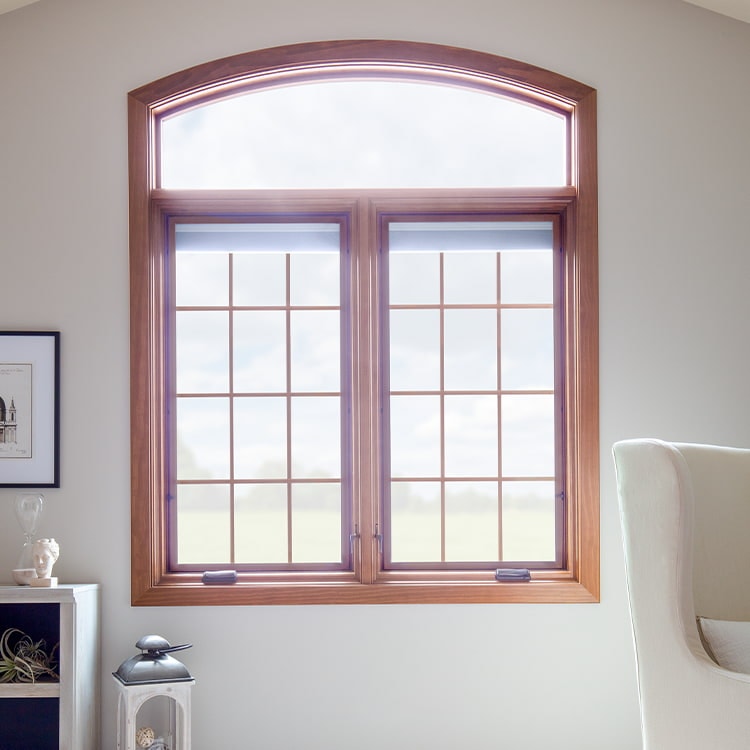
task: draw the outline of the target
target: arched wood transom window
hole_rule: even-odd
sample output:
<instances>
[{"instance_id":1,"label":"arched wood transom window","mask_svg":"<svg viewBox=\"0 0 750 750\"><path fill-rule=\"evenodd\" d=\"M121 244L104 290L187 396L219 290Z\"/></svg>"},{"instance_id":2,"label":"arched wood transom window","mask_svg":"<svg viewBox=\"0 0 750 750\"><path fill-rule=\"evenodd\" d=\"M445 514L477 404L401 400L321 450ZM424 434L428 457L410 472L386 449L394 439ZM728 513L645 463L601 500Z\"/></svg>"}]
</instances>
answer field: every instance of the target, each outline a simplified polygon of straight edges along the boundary
<instances>
[{"instance_id":1,"label":"arched wood transom window","mask_svg":"<svg viewBox=\"0 0 750 750\"><path fill-rule=\"evenodd\" d=\"M479 52L417 43L356 41L305 44L253 52L188 69L129 94L131 228L132 508L132 599L134 604L582 601L598 600L598 405L595 91L554 73ZM230 584L211 585L227 571Z\"/></svg>"}]
</instances>

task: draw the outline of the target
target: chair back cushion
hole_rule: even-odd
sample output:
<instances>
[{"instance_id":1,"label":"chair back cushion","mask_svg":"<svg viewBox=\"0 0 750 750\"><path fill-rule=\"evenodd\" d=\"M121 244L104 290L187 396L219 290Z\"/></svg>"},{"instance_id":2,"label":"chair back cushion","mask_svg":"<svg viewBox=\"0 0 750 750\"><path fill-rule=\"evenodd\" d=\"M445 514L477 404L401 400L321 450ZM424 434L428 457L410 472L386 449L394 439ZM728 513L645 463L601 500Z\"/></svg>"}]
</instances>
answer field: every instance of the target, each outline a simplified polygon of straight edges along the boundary
<instances>
[{"instance_id":1,"label":"chair back cushion","mask_svg":"<svg viewBox=\"0 0 750 750\"><path fill-rule=\"evenodd\" d=\"M696 615L721 620L750 621L750 450L693 444L676 444L688 467L694 501L693 576L693 592Z\"/></svg>"}]
</instances>

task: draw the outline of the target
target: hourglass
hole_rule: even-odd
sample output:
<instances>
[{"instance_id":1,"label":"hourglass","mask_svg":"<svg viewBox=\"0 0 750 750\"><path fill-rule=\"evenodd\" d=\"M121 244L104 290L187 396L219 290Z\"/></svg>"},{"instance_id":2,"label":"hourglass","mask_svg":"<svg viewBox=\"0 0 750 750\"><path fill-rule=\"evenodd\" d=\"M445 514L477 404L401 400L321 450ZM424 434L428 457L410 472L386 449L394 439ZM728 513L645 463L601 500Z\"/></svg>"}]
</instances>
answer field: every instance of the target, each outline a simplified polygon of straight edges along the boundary
<instances>
[{"instance_id":1,"label":"hourglass","mask_svg":"<svg viewBox=\"0 0 750 750\"><path fill-rule=\"evenodd\" d=\"M16 496L15 508L16 516L24 534L24 544L16 567L13 571L13 577L16 583L20 585L28 584L31 578L36 578L33 554L33 546L38 525L42 512L44 498L42 494L32 493L23 493Z\"/></svg>"}]
</instances>

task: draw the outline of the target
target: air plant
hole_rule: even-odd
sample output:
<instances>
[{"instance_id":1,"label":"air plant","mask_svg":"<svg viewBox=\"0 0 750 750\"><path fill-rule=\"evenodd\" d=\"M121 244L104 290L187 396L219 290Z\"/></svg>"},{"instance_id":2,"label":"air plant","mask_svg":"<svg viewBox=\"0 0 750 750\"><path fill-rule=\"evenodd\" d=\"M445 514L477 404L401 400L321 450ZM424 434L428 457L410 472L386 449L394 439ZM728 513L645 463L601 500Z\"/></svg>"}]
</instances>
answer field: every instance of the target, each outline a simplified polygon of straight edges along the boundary
<instances>
[{"instance_id":1,"label":"air plant","mask_svg":"<svg viewBox=\"0 0 750 750\"><path fill-rule=\"evenodd\" d=\"M0 683L35 683L40 677L55 681L60 679L56 670L58 643L53 648L49 654L46 650L46 644L44 640L35 641L27 634L16 628L7 628L0 638Z\"/></svg>"}]
</instances>

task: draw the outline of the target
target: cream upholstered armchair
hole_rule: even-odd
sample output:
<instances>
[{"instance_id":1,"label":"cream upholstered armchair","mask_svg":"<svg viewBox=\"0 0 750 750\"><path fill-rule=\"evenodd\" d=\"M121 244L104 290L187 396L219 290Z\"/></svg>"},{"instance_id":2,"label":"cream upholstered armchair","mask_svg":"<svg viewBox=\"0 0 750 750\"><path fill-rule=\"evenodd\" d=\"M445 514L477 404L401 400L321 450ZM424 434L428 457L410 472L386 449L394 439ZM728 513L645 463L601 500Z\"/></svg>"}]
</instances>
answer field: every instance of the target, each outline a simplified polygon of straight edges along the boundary
<instances>
[{"instance_id":1,"label":"cream upholstered armchair","mask_svg":"<svg viewBox=\"0 0 750 750\"><path fill-rule=\"evenodd\" d=\"M750 746L750 673L750 626L750 450L703 445L668 443L656 440L631 440L615 443L614 454L624 542L627 584L636 655L644 750L747 750ZM712 618L701 624L702 634L695 617ZM720 667L714 659L733 669Z\"/></svg>"}]
</instances>

